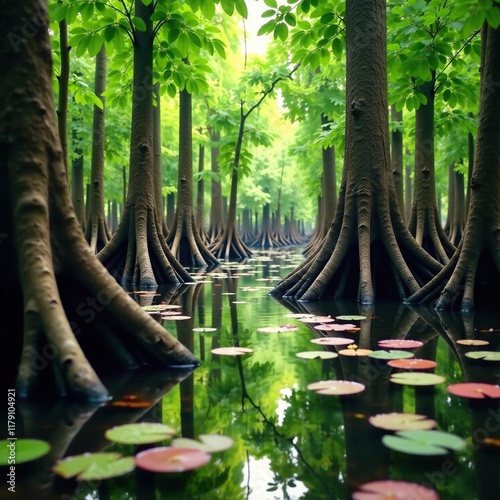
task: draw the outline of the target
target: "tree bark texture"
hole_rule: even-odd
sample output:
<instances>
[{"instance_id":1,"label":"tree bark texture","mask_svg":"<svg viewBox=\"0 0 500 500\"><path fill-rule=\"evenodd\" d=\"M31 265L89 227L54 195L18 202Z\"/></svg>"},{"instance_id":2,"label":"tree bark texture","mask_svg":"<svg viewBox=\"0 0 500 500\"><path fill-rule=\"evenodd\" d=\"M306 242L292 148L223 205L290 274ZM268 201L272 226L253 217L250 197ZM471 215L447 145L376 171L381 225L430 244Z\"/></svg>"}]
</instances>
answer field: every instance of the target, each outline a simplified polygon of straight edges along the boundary
<instances>
[{"instance_id":1,"label":"tree bark texture","mask_svg":"<svg viewBox=\"0 0 500 500\"><path fill-rule=\"evenodd\" d=\"M219 148L220 136L220 132L216 131L209 127L210 140L212 145L210 150L212 178L211 183L211 204L209 225L208 232L208 240L211 244L220 237L221 237L224 230L224 222L222 200L222 192L218 162Z\"/></svg>"},{"instance_id":2,"label":"tree bark texture","mask_svg":"<svg viewBox=\"0 0 500 500\"><path fill-rule=\"evenodd\" d=\"M391 118L394 124L391 133L391 159L392 173L397 199L400 210L404 215L404 207L403 186L404 182L403 165L403 134L401 129L403 116L402 115L402 111L396 111L394 104L391 108Z\"/></svg>"},{"instance_id":3,"label":"tree bark texture","mask_svg":"<svg viewBox=\"0 0 500 500\"><path fill-rule=\"evenodd\" d=\"M378 298L403 298L416 291L440 269L441 265L424 251L407 230L399 209L390 169L387 94L385 0L357 0L346 2L346 55L347 67L346 90L346 138L343 176L337 209L329 231L320 247L276 287L273 293L304 301L330 297L356 299L362 303L371 304Z\"/></svg>"},{"instance_id":4,"label":"tree bark texture","mask_svg":"<svg viewBox=\"0 0 500 500\"><path fill-rule=\"evenodd\" d=\"M67 312L84 322L79 310L65 311L66 293L80 297L79 305L90 299L111 322L113 333L130 337L155 360L164 365L197 363L194 356L141 309L120 287L91 253L83 235L70 200L63 154L55 124L51 76L51 50L46 0L28 0L6 4L0 21L2 33L21 34L26 18L36 24L38 30L18 45L5 43L0 46L0 61L6 72L0 82L0 184L7 195L1 199L0 230L11 231L5 247L16 254L17 272L1 272L12 280L4 285L11 289L21 289L23 298L23 344L17 384L19 396L29 396L36 392L51 392L47 386L37 383L54 371L51 388L57 387L59 394L90 400L105 400L109 395L83 352L76 337L80 333L79 325L68 321ZM49 368L41 368L37 363L41 355ZM60 283L69 283L69 287L60 293ZM2 265L12 267L12 262L2 260ZM87 324L93 329L96 323Z\"/></svg>"}]
</instances>

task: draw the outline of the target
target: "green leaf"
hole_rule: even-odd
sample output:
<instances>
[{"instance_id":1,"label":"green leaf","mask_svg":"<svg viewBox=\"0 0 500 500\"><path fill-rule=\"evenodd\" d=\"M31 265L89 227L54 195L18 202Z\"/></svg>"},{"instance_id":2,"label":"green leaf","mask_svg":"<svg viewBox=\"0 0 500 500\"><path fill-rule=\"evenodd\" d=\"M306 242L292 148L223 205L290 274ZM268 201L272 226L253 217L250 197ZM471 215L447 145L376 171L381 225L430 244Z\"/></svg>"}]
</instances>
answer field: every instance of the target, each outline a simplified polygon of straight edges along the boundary
<instances>
[{"instance_id":1,"label":"green leaf","mask_svg":"<svg viewBox=\"0 0 500 500\"><path fill-rule=\"evenodd\" d=\"M411 372L407 373L396 373L391 376L390 381L394 383L405 385L422 386L436 385L445 382L445 377L431 373L426 373Z\"/></svg>"},{"instance_id":2,"label":"green leaf","mask_svg":"<svg viewBox=\"0 0 500 500\"><path fill-rule=\"evenodd\" d=\"M208 19L212 19L215 14L216 9L215 8L215 3L212 1L203 1L202 3L201 1L200 9L203 15Z\"/></svg>"},{"instance_id":3,"label":"green leaf","mask_svg":"<svg viewBox=\"0 0 500 500\"><path fill-rule=\"evenodd\" d=\"M473 352L469 352L465 353L465 356L472 359L488 361L500 361L500 352L492 351L471 351Z\"/></svg>"},{"instance_id":4,"label":"green leaf","mask_svg":"<svg viewBox=\"0 0 500 500\"><path fill-rule=\"evenodd\" d=\"M270 33L275 30L276 23L276 19L272 19L264 24L264 25L260 27L257 33L257 36L259 36Z\"/></svg>"},{"instance_id":5,"label":"green leaf","mask_svg":"<svg viewBox=\"0 0 500 500\"><path fill-rule=\"evenodd\" d=\"M151 4L152 2L152 0L141 0L143 4L147 6Z\"/></svg>"},{"instance_id":6,"label":"green leaf","mask_svg":"<svg viewBox=\"0 0 500 500\"><path fill-rule=\"evenodd\" d=\"M244 19L248 19L248 10L246 5L245 0L235 0L235 7L237 11Z\"/></svg>"},{"instance_id":7,"label":"green leaf","mask_svg":"<svg viewBox=\"0 0 500 500\"><path fill-rule=\"evenodd\" d=\"M167 425L156 423L138 423L134 424L127 424L114 427L106 431L105 437L111 441L124 444L146 444L159 442L172 437L176 433L175 429Z\"/></svg>"},{"instance_id":8,"label":"green leaf","mask_svg":"<svg viewBox=\"0 0 500 500\"><path fill-rule=\"evenodd\" d=\"M19 464L35 460L47 454L50 450L50 445L47 441L32 439L25 439L21 438L14 440L0 440L0 465L5 466L11 464ZM14 458L14 462L10 461Z\"/></svg>"},{"instance_id":9,"label":"green leaf","mask_svg":"<svg viewBox=\"0 0 500 500\"><path fill-rule=\"evenodd\" d=\"M71 456L57 462L53 468L54 472L66 479L77 476L92 467L102 467L115 461L121 458L121 454L116 452L103 452L101 453L87 453L79 455Z\"/></svg>"},{"instance_id":10,"label":"green leaf","mask_svg":"<svg viewBox=\"0 0 500 500\"><path fill-rule=\"evenodd\" d=\"M92 463L86 470L80 473L76 478L80 481L100 481L111 478L121 476L135 469L135 457L123 457L104 464L96 464Z\"/></svg>"},{"instance_id":11,"label":"green leaf","mask_svg":"<svg viewBox=\"0 0 500 500\"><path fill-rule=\"evenodd\" d=\"M132 23L135 28L139 31L144 32L146 31L146 25L143 19L139 17L136 16L132 18ZM142 0L143 2L145 1L143 0Z\"/></svg>"},{"instance_id":12,"label":"green leaf","mask_svg":"<svg viewBox=\"0 0 500 500\"><path fill-rule=\"evenodd\" d=\"M341 58L343 54L343 51L344 47L341 39L340 38L336 38L332 40L332 50L335 56L339 58Z\"/></svg>"},{"instance_id":13,"label":"green leaf","mask_svg":"<svg viewBox=\"0 0 500 500\"><path fill-rule=\"evenodd\" d=\"M187 438L177 438L172 441L171 445L172 447L187 448L194 448L210 453L214 453L226 450L233 446L234 440L228 436L213 434L203 434L199 436L199 441Z\"/></svg>"},{"instance_id":14,"label":"green leaf","mask_svg":"<svg viewBox=\"0 0 500 500\"><path fill-rule=\"evenodd\" d=\"M276 0L264 0L264 3L268 6L272 8L278 9L277 8L277 4Z\"/></svg>"},{"instance_id":15,"label":"green leaf","mask_svg":"<svg viewBox=\"0 0 500 500\"><path fill-rule=\"evenodd\" d=\"M394 359L403 359L410 358L414 356L414 354L408 351L396 350L391 350L387 351L383 350L374 350L368 357L379 359L393 360Z\"/></svg>"}]
</instances>

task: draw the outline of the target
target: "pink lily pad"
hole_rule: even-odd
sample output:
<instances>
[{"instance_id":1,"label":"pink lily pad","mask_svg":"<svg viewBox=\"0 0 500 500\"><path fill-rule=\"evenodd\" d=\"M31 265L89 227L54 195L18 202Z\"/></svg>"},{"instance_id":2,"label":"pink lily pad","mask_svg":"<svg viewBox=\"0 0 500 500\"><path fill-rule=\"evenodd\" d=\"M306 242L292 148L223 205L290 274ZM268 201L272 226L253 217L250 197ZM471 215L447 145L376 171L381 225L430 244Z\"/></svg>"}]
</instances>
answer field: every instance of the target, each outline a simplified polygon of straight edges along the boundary
<instances>
[{"instance_id":1,"label":"pink lily pad","mask_svg":"<svg viewBox=\"0 0 500 500\"><path fill-rule=\"evenodd\" d=\"M352 498L354 500L394 500L403 499L407 500L412 499L439 500L438 494L432 490L416 483L402 481L388 480L382 480L380 481L375 481L363 484L358 491L354 492Z\"/></svg>"},{"instance_id":2,"label":"pink lily pad","mask_svg":"<svg viewBox=\"0 0 500 500\"><path fill-rule=\"evenodd\" d=\"M316 329L322 331L353 331L360 330L360 328L353 324L346 324L331 323L327 324L320 324L313 327Z\"/></svg>"},{"instance_id":3,"label":"pink lily pad","mask_svg":"<svg viewBox=\"0 0 500 500\"><path fill-rule=\"evenodd\" d=\"M486 397L493 398L500 398L500 386L486 383L459 383L448 386L447 390L452 394L463 397L467 398L480 399L485 399Z\"/></svg>"},{"instance_id":4,"label":"pink lily pad","mask_svg":"<svg viewBox=\"0 0 500 500\"><path fill-rule=\"evenodd\" d=\"M423 346L422 342L414 340L398 339L385 339L387 340L382 340L377 343L381 347L388 348L401 349L408 348L406 349L417 348Z\"/></svg>"},{"instance_id":5,"label":"pink lily pad","mask_svg":"<svg viewBox=\"0 0 500 500\"><path fill-rule=\"evenodd\" d=\"M435 428L437 424L436 420L430 419L423 415L392 412L390 413L379 414L369 417L369 423L375 427L386 430L396 431L403 430L427 430Z\"/></svg>"},{"instance_id":6,"label":"pink lily pad","mask_svg":"<svg viewBox=\"0 0 500 500\"><path fill-rule=\"evenodd\" d=\"M310 318L315 317L315 315L308 313L289 313L284 316L286 317L299 319L304 318Z\"/></svg>"},{"instance_id":7,"label":"pink lily pad","mask_svg":"<svg viewBox=\"0 0 500 500\"><path fill-rule=\"evenodd\" d=\"M416 370L427 369L433 368L437 366L437 363L431 360L421 359L400 359L392 360L388 361L388 365L395 368L408 369Z\"/></svg>"},{"instance_id":8,"label":"pink lily pad","mask_svg":"<svg viewBox=\"0 0 500 500\"><path fill-rule=\"evenodd\" d=\"M235 356L248 354L253 352L253 350L254 349L234 346L232 347L227 347L215 348L211 350L212 354L231 356Z\"/></svg>"},{"instance_id":9,"label":"pink lily pad","mask_svg":"<svg viewBox=\"0 0 500 500\"><path fill-rule=\"evenodd\" d=\"M307 389L308 389L322 395L349 395L358 393L363 391L366 388L363 384L351 381L343 380L325 380L327 381L322 381L311 383L307 385Z\"/></svg>"},{"instance_id":10,"label":"pink lily pad","mask_svg":"<svg viewBox=\"0 0 500 500\"><path fill-rule=\"evenodd\" d=\"M488 345L489 341L477 339L461 339L456 341L457 344L470 346L471 345L479 346L483 345Z\"/></svg>"},{"instance_id":11,"label":"pink lily pad","mask_svg":"<svg viewBox=\"0 0 500 500\"><path fill-rule=\"evenodd\" d=\"M323 345L345 345L350 344L355 342L351 339L339 337L323 337L319 338L311 339L311 342L316 344Z\"/></svg>"},{"instance_id":12,"label":"pink lily pad","mask_svg":"<svg viewBox=\"0 0 500 500\"><path fill-rule=\"evenodd\" d=\"M277 327L262 327L257 329L257 331L267 333L278 333L294 331L298 330L298 327L294 325L289 324L285 324Z\"/></svg>"},{"instance_id":13,"label":"pink lily pad","mask_svg":"<svg viewBox=\"0 0 500 500\"><path fill-rule=\"evenodd\" d=\"M162 472L166 473L181 472L196 469L210 462L211 458L210 454L201 450L193 448L165 447L159 447L146 450L137 454L135 459L137 467L153 472Z\"/></svg>"}]
</instances>

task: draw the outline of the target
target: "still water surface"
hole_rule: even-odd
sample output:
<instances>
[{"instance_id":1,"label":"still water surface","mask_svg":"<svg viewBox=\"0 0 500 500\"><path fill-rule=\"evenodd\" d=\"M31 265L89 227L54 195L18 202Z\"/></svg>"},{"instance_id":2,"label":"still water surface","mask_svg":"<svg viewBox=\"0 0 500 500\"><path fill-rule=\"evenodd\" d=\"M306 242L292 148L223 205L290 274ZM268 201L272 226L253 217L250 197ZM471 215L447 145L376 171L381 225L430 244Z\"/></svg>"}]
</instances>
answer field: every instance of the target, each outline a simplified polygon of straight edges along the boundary
<instances>
[{"instance_id":1,"label":"still water surface","mask_svg":"<svg viewBox=\"0 0 500 500\"><path fill-rule=\"evenodd\" d=\"M347 302L287 303L267 295L275 282L295 267L302 257L295 251L261 253L244 264L227 264L209 273L198 273L199 283L173 294L159 290L157 297L135 296L144 305L164 301L182 306L177 310L190 319L163 319L164 326L195 353L203 364L194 371L132 372L118 376L102 375L115 399L100 407L63 403L41 405L18 401L19 425L24 437L46 439L53 447L47 458L18 468L17 499L90 499L261 500L286 499L347 500L364 482L389 478L422 483L436 490L441 499L500 500L500 407L494 399L474 403L447 393L447 385L464 381L500 383L500 363L472 361L463 354L473 348L456 344L459 338L479 338L491 341L488 350L499 350L500 313L478 312L465 318L458 314L439 316L432 310L385 303L370 308ZM179 436L195 438L202 434L222 434L235 439L234 447L213 455L211 462L196 471L180 474L154 474L137 469L121 477L101 482L78 482L59 479L50 472L55 459L88 451L117 451L130 456L147 447L111 444L103 436L109 427L129 422L163 422L176 428ZM388 367L386 362L365 357L340 357L331 360L301 359L295 355L300 351L326 349L309 341L325 334L353 338L358 348L378 349L377 341L392 338L421 340L425 345L415 351L415 357L435 360L438 364L434 372L447 378L445 383L429 387L402 386L389 382L390 375L398 370ZM466 450L437 457L411 455L388 450L382 443L384 432L369 425L369 416L390 412L418 413L437 420L439 429L467 439ZM322 332L286 314L307 313L326 315L364 315L368 319L356 321L359 332ZM306 389L307 383L332 379L359 381L367 386L363 393L340 397L319 395ZM252 348L253 354L233 357L212 354L213 348L238 345ZM299 330L279 333L262 333L257 328L295 324ZM215 331L192 331L199 328L215 328Z\"/></svg>"}]
</instances>

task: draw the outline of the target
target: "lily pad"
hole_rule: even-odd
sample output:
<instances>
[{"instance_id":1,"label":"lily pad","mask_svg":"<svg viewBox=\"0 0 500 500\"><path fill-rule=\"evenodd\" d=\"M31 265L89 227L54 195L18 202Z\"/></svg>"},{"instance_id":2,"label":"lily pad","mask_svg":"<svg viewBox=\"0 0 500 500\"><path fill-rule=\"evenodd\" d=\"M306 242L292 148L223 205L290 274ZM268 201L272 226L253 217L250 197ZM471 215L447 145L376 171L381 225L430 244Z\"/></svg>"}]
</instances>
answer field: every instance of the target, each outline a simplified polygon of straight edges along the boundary
<instances>
[{"instance_id":1,"label":"lily pad","mask_svg":"<svg viewBox=\"0 0 500 500\"><path fill-rule=\"evenodd\" d=\"M486 383L459 383L448 386L447 390L452 394L463 397L468 398L478 399L493 398L500 398L500 386Z\"/></svg>"},{"instance_id":2,"label":"lily pad","mask_svg":"<svg viewBox=\"0 0 500 500\"><path fill-rule=\"evenodd\" d=\"M113 427L105 432L105 437L109 440L117 443L128 444L147 444L159 442L170 438L177 433L173 427L159 423L133 423Z\"/></svg>"},{"instance_id":3,"label":"lily pad","mask_svg":"<svg viewBox=\"0 0 500 500\"><path fill-rule=\"evenodd\" d=\"M352 500L391 500L406 499L439 500L438 494L434 491L424 486L414 483L402 481L390 480L383 480L366 483L360 486L360 490L353 493Z\"/></svg>"},{"instance_id":4,"label":"lily pad","mask_svg":"<svg viewBox=\"0 0 500 500\"><path fill-rule=\"evenodd\" d=\"M322 381L311 383L307 385L307 389L308 389L322 395L349 395L358 393L364 391L365 387L363 384L351 381L343 380L325 380L327 381Z\"/></svg>"},{"instance_id":5,"label":"lily pad","mask_svg":"<svg viewBox=\"0 0 500 500\"><path fill-rule=\"evenodd\" d=\"M380 414L369 417L369 423L375 427L386 430L396 431L407 430L427 430L435 428L437 424L436 420L430 419L423 415L393 412L391 413Z\"/></svg>"},{"instance_id":6,"label":"lily pad","mask_svg":"<svg viewBox=\"0 0 500 500\"><path fill-rule=\"evenodd\" d=\"M316 316L314 314L306 313L289 313L284 316L286 317L299 319L302 318L311 318Z\"/></svg>"},{"instance_id":7,"label":"lily pad","mask_svg":"<svg viewBox=\"0 0 500 500\"><path fill-rule=\"evenodd\" d=\"M336 317L337 320L354 321L359 321L367 319L367 317L362 315L341 315Z\"/></svg>"},{"instance_id":8,"label":"lily pad","mask_svg":"<svg viewBox=\"0 0 500 500\"><path fill-rule=\"evenodd\" d=\"M209 327L195 327L197 328L193 328L192 331L197 332L207 333L208 332L213 332L217 331L217 328Z\"/></svg>"},{"instance_id":9,"label":"lily pad","mask_svg":"<svg viewBox=\"0 0 500 500\"><path fill-rule=\"evenodd\" d=\"M135 459L137 467L153 472L159 472L168 473L181 472L196 469L210 462L211 458L210 454L201 450L193 448L165 447L159 447L146 450L137 454Z\"/></svg>"},{"instance_id":10,"label":"lily pad","mask_svg":"<svg viewBox=\"0 0 500 500\"><path fill-rule=\"evenodd\" d=\"M105 479L122 475L131 470L135 467L135 462L133 457L122 457L121 453L113 452L104 452L100 453L87 453L79 455L71 456L57 462L53 468L54 472L66 479L76 477L77 480L92 479Z\"/></svg>"},{"instance_id":11,"label":"lily pad","mask_svg":"<svg viewBox=\"0 0 500 500\"><path fill-rule=\"evenodd\" d=\"M414 340L400 339L385 339L387 340L382 340L378 342L378 346L386 348L402 349L406 349L417 348L423 346L422 342Z\"/></svg>"},{"instance_id":12,"label":"lily pad","mask_svg":"<svg viewBox=\"0 0 500 500\"><path fill-rule=\"evenodd\" d=\"M343 349L339 351L339 354L343 356L349 356L353 357L358 356L362 357L363 356L367 356L372 355L373 351L369 349L365 349L359 348L354 349L346 348L348 349Z\"/></svg>"},{"instance_id":13,"label":"lily pad","mask_svg":"<svg viewBox=\"0 0 500 500\"><path fill-rule=\"evenodd\" d=\"M462 451L466 446L466 442L459 436L441 431L433 430L407 430L399 431L394 435L387 435L383 436L382 441L384 445L393 450L408 454L432 456L437 455L445 455L450 451Z\"/></svg>"},{"instance_id":14,"label":"lily pad","mask_svg":"<svg viewBox=\"0 0 500 500\"><path fill-rule=\"evenodd\" d=\"M226 450L233 446L234 440L228 436L213 434L204 434L199 436L199 441L183 437L174 439L171 444L172 447L189 448L194 448L210 453L214 453Z\"/></svg>"},{"instance_id":15,"label":"lily pad","mask_svg":"<svg viewBox=\"0 0 500 500\"><path fill-rule=\"evenodd\" d=\"M308 317L300 318L299 321L306 323L328 323L336 321L332 317L328 316L311 316L313 317Z\"/></svg>"},{"instance_id":16,"label":"lily pad","mask_svg":"<svg viewBox=\"0 0 500 500\"><path fill-rule=\"evenodd\" d=\"M183 315L172 315L164 314L166 315L162 315L162 318L166 320L175 320L177 321L191 319L191 316Z\"/></svg>"},{"instance_id":17,"label":"lily pad","mask_svg":"<svg viewBox=\"0 0 500 500\"><path fill-rule=\"evenodd\" d=\"M403 373L396 373L390 376L390 381L395 383L404 385L421 386L427 386L436 385L445 382L445 377L431 373L407 372Z\"/></svg>"},{"instance_id":18,"label":"lily pad","mask_svg":"<svg viewBox=\"0 0 500 500\"><path fill-rule=\"evenodd\" d=\"M494 351L473 351L465 353L465 357L466 356L472 359L488 361L500 361L500 352Z\"/></svg>"},{"instance_id":19,"label":"lily pad","mask_svg":"<svg viewBox=\"0 0 500 500\"><path fill-rule=\"evenodd\" d=\"M249 348L241 347L233 346L235 347L227 347L215 348L210 351L214 354L230 356L235 356L248 354L253 352L253 349Z\"/></svg>"},{"instance_id":20,"label":"lily pad","mask_svg":"<svg viewBox=\"0 0 500 500\"><path fill-rule=\"evenodd\" d=\"M294 331L298 330L298 326L287 324L285 324L280 326L274 327L265 327L257 328L257 331L267 333L280 333Z\"/></svg>"},{"instance_id":21,"label":"lily pad","mask_svg":"<svg viewBox=\"0 0 500 500\"><path fill-rule=\"evenodd\" d=\"M346 338L340 337L320 337L322 338L317 338L311 339L311 342L316 344L323 345L345 345L349 344L354 343L354 340Z\"/></svg>"},{"instance_id":22,"label":"lily pad","mask_svg":"<svg viewBox=\"0 0 500 500\"><path fill-rule=\"evenodd\" d=\"M491 342L485 340L475 339L461 339L456 341L456 343L461 345L476 346L487 345Z\"/></svg>"},{"instance_id":23,"label":"lily pad","mask_svg":"<svg viewBox=\"0 0 500 500\"><path fill-rule=\"evenodd\" d=\"M415 355L407 351L395 350L375 350L368 356L378 359L391 360L409 358L413 357Z\"/></svg>"},{"instance_id":24,"label":"lily pad","mask_svg":"<svg viewBox=\"0 0 500 500\"><path fill-rule=\"evenodd\" d=\"M314 328L321 331L353 331L360 330L356 325L352 324L343 324L333 323L329 323L327 324L323 324L315 325Z\"/></svg>"},{"instance_id":25,"label":"lily pad","mask_svg":"<svg viewBox=\"0 0 500 500\"><path fill-rule=\"evenodd\" d=\"M296 354L297 357L305 359L317 359L315 358L324 359L332 359L338 357L338 354L333 352L327 351L304 351Z\"/></svg>"},{"instance_id":26,"label":"lily pad","mask_svg":"<svg viewBox=\"0 0 500 500\"><path fill-rule=\"evenodd\" d=\"M50 450L50 444L43 440L19 438L15 440L0 440L0 465L9 465L9 458L15 458L15 464L19 464L35 460L47 454Z\"/></svg>"},{"instance_id":27,"label":"lily pad","mask_svg":"<svg viewBox=\"0 0 500 500\"><path fill-rule=\"evenodd\" d=\"M400 359L388 361L388 365L395 368L416 370L429 369L436 367L438 365L435 361L423 359L416 358L414 359Z\"/></svg>"}]
</instances>

